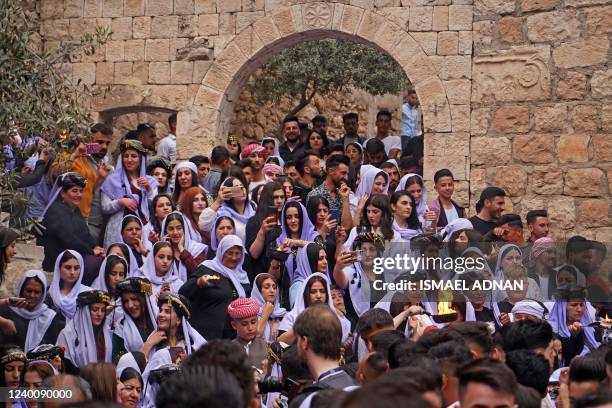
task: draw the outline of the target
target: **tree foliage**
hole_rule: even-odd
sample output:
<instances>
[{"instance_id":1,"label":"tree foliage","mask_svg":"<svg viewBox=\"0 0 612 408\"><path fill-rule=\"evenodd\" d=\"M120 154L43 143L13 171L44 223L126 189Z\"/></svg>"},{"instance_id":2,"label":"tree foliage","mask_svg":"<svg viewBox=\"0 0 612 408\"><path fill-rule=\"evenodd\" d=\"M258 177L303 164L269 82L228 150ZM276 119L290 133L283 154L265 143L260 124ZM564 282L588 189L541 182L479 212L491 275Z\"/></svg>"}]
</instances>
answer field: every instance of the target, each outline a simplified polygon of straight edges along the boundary
<instances>
[{"instance_id":1,"label":"tree foliage","mask_svg":"<svg viewBox=\"0 0 612 408\"><path fill-rule=\"evenodd\" d=\"M394 59L387 54L369 46L348 41L332 40L318 40L316 41L307 41L286 49L272 57L260 70L248 87L253 92L259 103L271 102L276 104L284 96L294 97L299 96L299 103L287 114L295 114L310 103L316 94L324 96L339 92L345 92L352 88L361 89L375 95L390 93L394 94L399 93L410 85L409 81L401 67Z\"/></svg>"},{"instance_id":2,"label":"tree foliage","mask_svg":"<svg viewBox=\"0 0 612 408\"><path fill-rule=\"evenodd\" d=\"M46 134L53 151L62 151L70 140L80 135L88 134L88 129L91 124L91 116L85 99L93 94L95 90L78 82L74 84L62 69L62 64L76 61L80 56L93 54L96 48L106 42L112 34L108 29L97 27L93 33L84 33L79 41L68 41L52 49L43 49L38 31L38 22L36 14L24 6L25 2L18 0L0 0L0 83L0 141L3 147L11 143L19 127L22 138ZM0 203L3 209L10 208L15 204L27 204L27 199L15 189L15 174L11 171L7 171L7 157L3 149L0 155Z\"/></svg>"}]
</instances>

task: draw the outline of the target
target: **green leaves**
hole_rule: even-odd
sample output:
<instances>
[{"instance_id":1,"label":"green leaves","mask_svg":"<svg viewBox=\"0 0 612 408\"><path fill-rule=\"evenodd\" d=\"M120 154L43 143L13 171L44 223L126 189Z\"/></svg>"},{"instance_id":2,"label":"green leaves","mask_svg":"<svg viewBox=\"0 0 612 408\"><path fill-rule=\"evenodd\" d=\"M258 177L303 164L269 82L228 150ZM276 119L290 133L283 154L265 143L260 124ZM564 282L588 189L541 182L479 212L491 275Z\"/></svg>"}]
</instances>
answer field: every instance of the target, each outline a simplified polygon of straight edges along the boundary
<instances>
[{"instance_id":1,"label":"green leaves","mask_svg":"<svg viewBox=\"0 0 612 408\"><path fill-rule=\"evenodd\" d=\"M285 50L271 58L255 76L255 80L248 85L249 90L254 93L259 103L273 102L278 103L283 96L300 96L300 102L290 113L295 113L307 104L316 93L326 96L339 91L347 91L352 87L364 90L372 94L399 93L411 84L398 63L387 54L372 47L348 41L332 40L306 41Z\"/></svg>"}]
</instances>

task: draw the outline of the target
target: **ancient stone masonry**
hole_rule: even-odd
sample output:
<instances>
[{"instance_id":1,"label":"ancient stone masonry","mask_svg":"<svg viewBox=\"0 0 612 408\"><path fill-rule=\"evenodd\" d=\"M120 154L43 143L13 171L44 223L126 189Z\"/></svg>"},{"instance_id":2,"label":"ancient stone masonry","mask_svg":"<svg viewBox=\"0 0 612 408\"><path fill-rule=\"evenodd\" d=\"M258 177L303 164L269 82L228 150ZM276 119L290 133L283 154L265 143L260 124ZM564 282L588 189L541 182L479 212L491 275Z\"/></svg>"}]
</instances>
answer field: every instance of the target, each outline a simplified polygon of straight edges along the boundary
<instances>
[{"instance_id":1,"label":"ancient stone masonry","mask_svg":"<svg viewBox=\"0 0 612 408\"><path fill-rule=\"evenodd\" d=\"M111 91L93 98L90 107L104 119L127 113L179 111L178 140L179 156L184 158L224 141L234 117L234 106L248 78L274 53L305 40L328 38L347 39L371 45L391 55L401 65L415 87L422 104L426 134L425 178L430 182L435 169L448 166L459 179L457 188L461 202L473 204L484 185L496 183L509 191L508 207L523 215L531 208L547 208L552 216L556 237L577 233L605 240L612 239L609 198L612 185L612 71L610 46L612 6L607 0L347 0L325 1L299 0L38 0L37 5L41 20L41 34L46 47L56 47L98 24L112 28L114 39L94 54L66 67L69 73L89 84L112 85Z\"/></svg>"}]
</instances>

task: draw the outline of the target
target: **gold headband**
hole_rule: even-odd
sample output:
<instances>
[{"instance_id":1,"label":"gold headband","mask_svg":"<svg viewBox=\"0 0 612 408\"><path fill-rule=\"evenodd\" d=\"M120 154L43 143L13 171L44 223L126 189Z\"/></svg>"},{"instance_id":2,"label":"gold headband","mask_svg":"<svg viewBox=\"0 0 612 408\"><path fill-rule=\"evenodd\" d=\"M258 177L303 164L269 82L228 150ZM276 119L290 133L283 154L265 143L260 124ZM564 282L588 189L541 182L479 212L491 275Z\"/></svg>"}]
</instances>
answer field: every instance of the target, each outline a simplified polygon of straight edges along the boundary
<instances>
[{"instance_id":1,"label":"gold headband","mask_svg":"<svg viewBox=\"0 0 612 408\"><path fill-rule=\"evenodd\" d=\"M25 363L27 361L27 357L25 353L22 351L14 351L0 358L0 364L7 364L11 362L17 361L21 361Z\"/></svg>"}]
</instances>

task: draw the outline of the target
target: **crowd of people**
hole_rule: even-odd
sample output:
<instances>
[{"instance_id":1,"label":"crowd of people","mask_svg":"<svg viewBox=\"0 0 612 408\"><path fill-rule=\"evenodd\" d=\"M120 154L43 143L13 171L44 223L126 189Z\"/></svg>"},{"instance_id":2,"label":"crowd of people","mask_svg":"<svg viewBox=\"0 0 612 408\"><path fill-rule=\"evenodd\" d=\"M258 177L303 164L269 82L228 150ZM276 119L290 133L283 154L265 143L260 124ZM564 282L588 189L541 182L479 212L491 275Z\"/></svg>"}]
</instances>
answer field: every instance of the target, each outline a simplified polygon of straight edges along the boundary
<instances>
[{"instance_id":1,"label":"crowd of people","mask_svg":"<svg viewBox=\"0 0 612 408\"><path fill-rule=\"evenodd\" d=\"M282 144L274 136L243 146L234 135L205 155L176 163L176 114L169 117L170 134L156 144L156 128L144 123L122 137L114 156L110 150L114 130L103 124L95 124L86 138L76 140L70 151L55 158L49 154L46 137L26 138L10 148L11 170L19 174L17 186L32 198L29 207L11 209L11 226L22 226L24 216L41 217L43 228L36 241L45 249L41 270L10 271L18 236L12 229L0 227L0 282L9 272L22 274L13 296L0 299L0 386L11 388L70 390L72 397L37 401L31 394L4 404L19 407L53 406L194 407L393 407L603 407L612 405L612 310L610 302L610 265L605 244L576 235L563 242L554 238L546 210L533 208L525 216L505 212L506 192L492 185L483 190L473 212L453 199L455 178L449 169L436 169L431 193L422 176L423 134L415 93L411 92L403 111L400 135L391 135L391 113L382 109L376 117L376 134L369 138L358 134L359 118L354 112L343 115L345 135L336 141L327 137L327 117L316 116L309 125L290 115L282 121ZM388 264L387 260L408 258L421 262Z\"/></svg>"}]
</instances>

